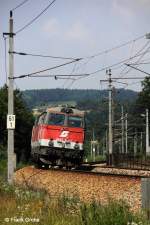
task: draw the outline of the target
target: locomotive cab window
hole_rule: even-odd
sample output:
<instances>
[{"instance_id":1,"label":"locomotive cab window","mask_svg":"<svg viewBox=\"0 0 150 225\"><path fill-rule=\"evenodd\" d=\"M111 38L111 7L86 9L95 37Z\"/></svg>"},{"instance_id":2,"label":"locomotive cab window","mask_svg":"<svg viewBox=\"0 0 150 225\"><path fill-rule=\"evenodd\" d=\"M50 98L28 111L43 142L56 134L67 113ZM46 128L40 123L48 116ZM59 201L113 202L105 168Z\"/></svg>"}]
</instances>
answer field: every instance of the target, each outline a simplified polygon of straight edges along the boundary
<instances>
[{"instance_id":1,"label":"locomotive cab window","mask_svg":"<svg viewBox=\"0 0 150 225\"><path fill-rule=\"evenodd\" d=\"M48 117L48 124L51 125L62 125L60 126L64 125L65 121L65 115L63 114L54 113L50 113Z\"/></svg>"},{"instance_id":2,"label":"locomotive cab window","mask_svg":"<svg viewBox=\"0 0 150 225\"><path fill-rule=\"evenodd\" d=\"M78 116L68 116L68 126L71 127L83 127L83 118Z\"/></svg>"}]
</instances>

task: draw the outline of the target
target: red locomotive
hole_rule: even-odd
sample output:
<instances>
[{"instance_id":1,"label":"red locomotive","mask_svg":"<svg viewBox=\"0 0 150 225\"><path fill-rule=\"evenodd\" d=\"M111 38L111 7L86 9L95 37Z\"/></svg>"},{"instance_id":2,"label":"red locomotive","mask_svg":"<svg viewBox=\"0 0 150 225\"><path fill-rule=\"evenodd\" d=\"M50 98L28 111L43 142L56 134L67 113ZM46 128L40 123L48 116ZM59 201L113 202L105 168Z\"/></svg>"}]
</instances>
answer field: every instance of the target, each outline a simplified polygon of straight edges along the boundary
<instances>
[{"instance_id":1,"label":"red locomotive","mask_svg":"<svg viewBox=\"0 0 150 225\"><path fill-rule=\"evenodd\" d=\"M58 107L49 108L38 116L36 120L32 131L31 150L31 154L34 161L40 166L43 164L47 167L50 165L57 165L61 167L65 166L67 167L79 165L82 162L84 150L83 147L85 136L85 127L84 112L76 109L72 107L65 107L62 106Z\"/></svg>"}]
</instances>

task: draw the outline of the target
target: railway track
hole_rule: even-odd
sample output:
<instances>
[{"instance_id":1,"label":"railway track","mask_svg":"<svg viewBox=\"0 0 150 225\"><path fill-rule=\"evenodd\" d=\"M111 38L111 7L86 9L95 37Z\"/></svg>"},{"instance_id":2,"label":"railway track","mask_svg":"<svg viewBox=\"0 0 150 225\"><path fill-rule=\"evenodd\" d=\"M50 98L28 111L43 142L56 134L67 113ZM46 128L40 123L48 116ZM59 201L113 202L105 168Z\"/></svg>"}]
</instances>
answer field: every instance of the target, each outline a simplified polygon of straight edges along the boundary
<instances>
[{"instance_id":1,"label":"railway track","mask_svg":"<svg viewBox=\"0 0 150 225\"><path fill-rule=\"evenodd\" d=\"M59 166L49 167L49 169L42 168L43 170L54 171L62 171L66 173L68 172L71 173L78 173L93 174L98 176L102 175L107 176L119 176L130 177L134 177L139 178L137 177L143 178L150 177L150 170L137 169L123 168L114 167L106 166L106 161L100 161L102 162L97 162L85 163L80 166L77 168L68 169L65 167L61 168L57 167Z\"/></svg>"},{"instance_id":2,"label":"railway track","mask_svg":"<svg viewBox=\"0 0 150 225\"><path fill-rule=\"evenodd\" d=\"M95 165L102 164L106 164L106 160L99 160L101 161L97 161L93 162L95 161L91 162L85 162L82 164L87 165L93 165L97 164Z\"/></svg>"}]
</instances>

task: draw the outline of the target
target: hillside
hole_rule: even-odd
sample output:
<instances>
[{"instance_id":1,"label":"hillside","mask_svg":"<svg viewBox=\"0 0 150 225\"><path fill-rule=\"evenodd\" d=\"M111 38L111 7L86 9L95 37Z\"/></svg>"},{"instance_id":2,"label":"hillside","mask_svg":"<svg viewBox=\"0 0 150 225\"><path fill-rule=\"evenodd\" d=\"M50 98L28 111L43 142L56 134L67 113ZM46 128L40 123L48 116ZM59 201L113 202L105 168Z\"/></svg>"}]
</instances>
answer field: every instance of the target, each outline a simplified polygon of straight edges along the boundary
<instances>
[{"instance_id":1,"label":"hillside","mask_svg":"<svg viewBox=\"0 0 150 225\"><path fill-rule=\"evenodd\" d=\"M29 108L33 108L37 106L45 105L60 102L71 101L78 102L86 100L97 101L104 98L108 97L108 91L106 90L102 90L82 89L75 89L71 90L67 89L60 89L56 88L58 89L49 89L29 90L22 91L24 99L27 104ZM138 93L131 90L120 89L116 89L114 93L115 95L115 99L120 102L126 102L126 101L130 102L135 101L138 95Z\"/></svg>"}]
</instances>

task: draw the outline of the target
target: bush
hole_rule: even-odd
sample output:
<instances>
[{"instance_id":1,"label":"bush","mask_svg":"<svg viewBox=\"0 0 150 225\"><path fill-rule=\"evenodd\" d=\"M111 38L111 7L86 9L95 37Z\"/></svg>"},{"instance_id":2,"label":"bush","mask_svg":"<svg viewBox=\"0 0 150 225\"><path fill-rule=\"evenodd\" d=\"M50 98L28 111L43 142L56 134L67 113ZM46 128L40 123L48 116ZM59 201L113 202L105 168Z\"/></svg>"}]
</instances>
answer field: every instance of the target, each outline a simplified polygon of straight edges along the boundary
<instances>
[{"instance_id":1,"label":"bush","mask_svg":"<svg viewBox=\"0 0 150 225\"><path fill-rule=\"evenodd\" d=\"M110 200L108 204L106 205L102 205L99 203L94 202L88 205L87 204L83 204L80 211L81 213L82 225L145 225L149 223L145 220L144 216L136 215L131 212L128 206L125 202L119 201L120 202L116 201Z\"/></svg>"},{"instance_id":2,"label":"bush","mask_svg":"<svg viewBox=\"0 0 150 225\"><path fill-rule=\"evenodd\" d=\"M2 160L3 159L7 159L7 152L6 147L0 144L0 159Z\"/></svg>"},{"instance_id":3,"label":"bush","mask_svg":"<svg viewBox=\"0 0 150 225\"><path fill-rule=\"evenodd\" d=\"M0 177L2 177L6 179L7 175L7 160L6 159L2 159L1 161L0 159Z\"/></svg>"},{"instance_id":4,"label":"bush","mask_svg":"<svg viewBox=\"0 0 150 225\"><path fill-rule=\"evenodd\" d=\"M104 155L96 155L95 158L95 162L98 161L102 161L106 160L106 156ZM89 162L93 162L93 157L90 155L87 156L87 161Z\"/></svg>"}]
</instances>

